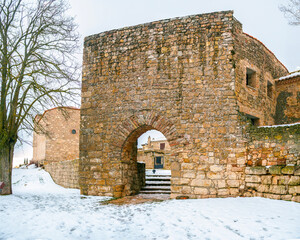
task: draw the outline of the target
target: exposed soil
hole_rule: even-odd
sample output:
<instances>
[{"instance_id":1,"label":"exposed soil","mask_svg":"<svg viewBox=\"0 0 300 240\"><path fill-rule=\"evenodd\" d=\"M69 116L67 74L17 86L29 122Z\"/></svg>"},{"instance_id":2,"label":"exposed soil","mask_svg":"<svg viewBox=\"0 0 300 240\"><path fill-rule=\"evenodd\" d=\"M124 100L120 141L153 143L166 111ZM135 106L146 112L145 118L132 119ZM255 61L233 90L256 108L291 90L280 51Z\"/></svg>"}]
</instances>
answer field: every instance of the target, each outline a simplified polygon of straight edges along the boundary
<instances>
[{"instance_id":1,"label":"exposed soil","mask_svg":"<svg viewBox=\"0 0 300 240\"><path fill-rule=\"evenodd\" d=\"M159 194L138 194L138 195L122 197L123 198L115 198L105 201L100 202L103 204L127 205L132 204L140 204L148 202L159 202L164 201L170 199L170 197L169 195Z\"/></svg>"}]
</instances>

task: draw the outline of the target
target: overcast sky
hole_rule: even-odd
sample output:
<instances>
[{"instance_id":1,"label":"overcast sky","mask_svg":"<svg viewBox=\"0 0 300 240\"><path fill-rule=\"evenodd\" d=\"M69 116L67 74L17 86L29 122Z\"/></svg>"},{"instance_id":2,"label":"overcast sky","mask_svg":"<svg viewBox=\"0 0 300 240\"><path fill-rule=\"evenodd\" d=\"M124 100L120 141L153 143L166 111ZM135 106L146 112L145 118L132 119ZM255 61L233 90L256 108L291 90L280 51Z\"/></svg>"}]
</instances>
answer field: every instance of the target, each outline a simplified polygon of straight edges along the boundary
<instances>
[{"instance_id":1,"label":"overcast sky","mask_svg":"<svg viewBox=\"0 0 300 240\"><path fill-rule=\"evenodd\" d=\"M82 39L87 36L105 31L163 19L211 12L229 10L234 10L234 15L243 25L243 31L255 37L264 43L290 71L294 71L298 67L300 67L300 26L290 26L287 21L279 10L278 6L287 2L287 0L253 0L249 1L241 0L125 0L70 0L71 8L71 14L76 15L76 21L79 25L79 31L82 35Z\"/></svg>"},{"instance_id":2,"label":"overcast sky","mask_svg":"<svg viewBox=\"0 0 300 240\"><path fill-rule=\"evenodd\" d=\"M284 18L283 13L279 11L278 5L287 3L288 0L253 0L249 1L241 0L69 0L71 7L69 13L75 17L75 21L80 25L78 29L81 35L81 46L83 43L83 38L87 36L105 31L163 19L217 11L234 10L234 15L243 25L243 31L255 37L265 44L290 71L294 71L300 68L300 26L294 26L288 25L288 21ZM26 157L32 158L32 148L26 145L16 150L15 157L19 159Z\"/></svg>"}]
</instances>

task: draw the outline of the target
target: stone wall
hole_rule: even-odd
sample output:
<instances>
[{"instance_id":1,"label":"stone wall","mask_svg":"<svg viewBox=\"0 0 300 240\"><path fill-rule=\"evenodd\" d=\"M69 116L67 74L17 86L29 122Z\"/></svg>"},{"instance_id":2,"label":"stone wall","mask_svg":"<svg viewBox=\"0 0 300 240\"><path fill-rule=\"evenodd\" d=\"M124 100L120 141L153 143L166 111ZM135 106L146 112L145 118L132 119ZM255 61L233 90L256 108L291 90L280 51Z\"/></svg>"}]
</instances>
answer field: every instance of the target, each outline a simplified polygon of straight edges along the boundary
<instances>
[{"instance_id":1,"label":"stone wall","mask_svg":"<svg viewBox=\"0 0 300 240\"><path fill-rule=\"evenodd\" d=\"M227 171L237 179L241 179L246 157L239 161L237 157L245 144L240 143L241 130L238 126L238 115L234 87L234 72L232 68L232 52L233 48L232 27L235 21L232 11L228 11L164 20L106 32L85 38L83 65L81 118L80 159L80 185L82 194L113 196L116 189L124 188L124 196L138 191L136 180L136 154L134 145L138 137L148 130L155 129L163 133L171 146L172 198L181 195L195 197L225 195L236 195L239 191L238 186L232 191L215 190L224 185L230 187L224 179ZM205 193L200 189L207 188Z\"/></svg>"},{"instance_id":2,"label":"stone wall","mask_svg":"<svg viewBox=\"0 0 300 240\"><path fill-rule=\"evenodd\" d=\"M33 162L41 164L43 164L45 159L46 159L46 136L43 134L38 134L38 132L34 131L33 136Z\"/></svg>"},{"instance_id":3,"label":"stone wall","mask_svg":"<svg viewBox=\"0 0 300 240\"><path fill-rule=\"evenodd\" d=\"M247 166L260 166L283 165L300 165L300 122L299 124L286 126L258 127L260 128L250 127L249 131L249 140L247 150Z\"/></svg>"},{"instance_id":4,"label":"stone wall","mask_svg":"<svg viewBox=\"0 0 300 240\"><path fill-rule=\"evenodd\" d=\"M282 79L276 82L276 105L275 120L275 124L283 124L299 122L300 120L300 76L298 75L299 76Z\"/></svg>"},{"instance_id":5,"label":"stone wall","mask_svg":"<svg viewBox=\"0 0 300 240\"><path fill-rule=\"evenodd\" d=\"M249 35L242 32L237 26L238 31L234 31L234 49L232 53L233 54L235 74L235 89L240 112L247 114L252 117L257 119L257 125L273 125L276 106L276 92L275 80L280 77L287 75L288 71L282 63L277 59L275 55L258 40ZM248 84L246 79L247 73L247 69L254 71L253 77L254 85ZM269 90L271 93L267 94ZM270 84L269 89L268 84Z\"/></svg>"},{"instance_id":6,"label":"stone wall","mask_svg":"<svg viewBox=\"0 0 300 240\"><path fill-rule=\"evenodd\" d=\"M263 197L267 198L285 200L289 200L297 202L300 202L300 166L275 166L275 165L268 168L266 167L246 167L245 174L246 172L245 181L245 191L244 196L249 197Z\"/></svg>"},{"instance_id":7,"label":"stone wall","mask_svg":"<svg viewBox=\"0 0 300 240\"><path fill-rule=\"evenodd\" d=\"M79 188L79 161L80 160L76 159L74 160L70 160L55 162L49 163L44 166L45 170L50 174L55 183L67 188Z\"/></svg>"},{"instance_id":8,"label":"stone wall","mask_svg":"<svg viewBox=\"0 0 300 240\"><path fill-rule=\"evenodd\" d=\"M80 151L80 188L82 194L92 195L119 196L121 191L123 196L137 193L140 187L137 163L137 138L148 130L155 129L163 133L171 147L171 198L183 196L194 198L241 196L245 189L245 169L247 161L247 144L250 140L243 132L244 122L240 120L240 111L248 114L261 113L261 124L272 122L275 109L275 103L267 97L267 78L274 84L274 79L287 74L287 70L263 44L243 33L241 25L233 16L233 11L227 11L163 20L131 27L105 32L85 38L84 47L82 89ZM253 96L250 89L245 90L245 71L248 66L256 69L258 85ZM254 109L252 113L247 110Z\"/></svg>"},{"instance_id":9,"label":"stone wall","mask_svg":"<svg viewBox=\"0 0 300 240\"><path fill-rule=\"evenodd\" d=\"M79 140L80 118L80 109L69 107L65 107L61 108L57 108L46 110L43 115L39 117L39 120L35 122L35 132L33 138L33 161L37 161L42 164L46 164L51 162L55 162L65 160L70 160L79 158Z\"/></svg>"}]
</instances>

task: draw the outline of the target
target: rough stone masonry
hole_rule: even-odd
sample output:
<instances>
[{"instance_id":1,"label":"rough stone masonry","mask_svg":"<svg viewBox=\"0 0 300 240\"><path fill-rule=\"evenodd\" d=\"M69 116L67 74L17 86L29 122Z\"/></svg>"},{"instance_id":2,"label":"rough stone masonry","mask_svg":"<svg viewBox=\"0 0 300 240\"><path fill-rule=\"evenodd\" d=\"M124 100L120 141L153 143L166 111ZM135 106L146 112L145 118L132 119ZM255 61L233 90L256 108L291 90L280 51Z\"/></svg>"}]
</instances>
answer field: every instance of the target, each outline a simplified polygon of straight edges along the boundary
<instances>
[{"instance_id":1,"label":"rough stone masonry","mask_svg":"<svg viewBox=\"0 0 300 240\"><path fill-rule=\"evenodd\" d=\"M274 55L258 40L244 33L241 25L233 16L233 10L158 21L106 32L86 37L84 43L82 90L79 183L82 194L112 196L118 197L138 193L140 188L137 163L137 150L136 141L139 136L148 130L155 129L163 133L171 146L171 198L186 196L192 198L243 196L246 192L251 195L245 183L245 171L248 158L248 151L251 141L244 119L249 118L253 123L261 125L274 123L276 104L275 94L271 95L270 90L275 91L275 79L288 74L287 70Z\"/></svg>"}]
</instances>

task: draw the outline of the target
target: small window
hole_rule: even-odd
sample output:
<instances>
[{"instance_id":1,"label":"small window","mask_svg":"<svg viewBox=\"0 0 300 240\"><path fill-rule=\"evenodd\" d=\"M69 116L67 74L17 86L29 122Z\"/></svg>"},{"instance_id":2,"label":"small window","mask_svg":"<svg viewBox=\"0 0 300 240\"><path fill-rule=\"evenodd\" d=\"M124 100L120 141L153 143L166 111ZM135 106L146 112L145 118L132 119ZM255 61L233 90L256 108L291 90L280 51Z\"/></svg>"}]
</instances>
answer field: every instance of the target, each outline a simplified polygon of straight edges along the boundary
<instances>
[{"instance_id":1,"label":"small window","mask_svg":"<svg viewBox=\"0 0 300 240\"><path fill-rule=\"evenodd\" d=\"M74 129L70 132L72 132L72 134L76 134L76 130Z\"/></svg>"},{"instance_id":2,"label":"small window","mask_svg":"<svg viewBox=\"0 0 300 240\"><path fill-rule=\"evenodd\" d=\"M162 158L160 157L155 157L155 164L162 164Z\"/></svg>"},{"instance_id":3,"label":"small window","mask_svg":"<svg viewBox=\"0 0 300 240\"><path fill-rule=\"evenodd\" d=\"M248 68L247 67L246 76L246 85L253 88L256 88L256 72Z\"/></svg>"},{"instance_id":4,"label":"small window","mask_svg":"<svg viewBox=\"0 0 300 240\"><path fill-rule=\"evenodd\" d=\"M164 150L165 148L165 143L160 143L160 150Z\"/></svg>"},{"instance_id":5,"label":"small window","mask_svg":"<svg viewBox=\"0 0 300 240\"><path fill-rule=\"evenodd\" d=\"M247 118L250 120L252 125L255 126L259 126L259 118L256 117L251 115L247 114Z\"/></svg>"},{"instance_id":6,"label":"small window","mask_svg":"<svg viewBox=\"0 0 300 240\"><path fill-rule=\"evenodd\" d=\"M267 86L267 96L270 98L272 98L273 94L273 84L272 83L268 81Z\"/></svg>"},{"instance_id":7,"label":"small window","mask_svg":"<svg viewBox=\"0 0 300 240\"><path fill-rule=\"evenodd\" d=\"M253 126L259 126L259 118L251 118L251 122Z\"/></svg>"}]
</instances>

